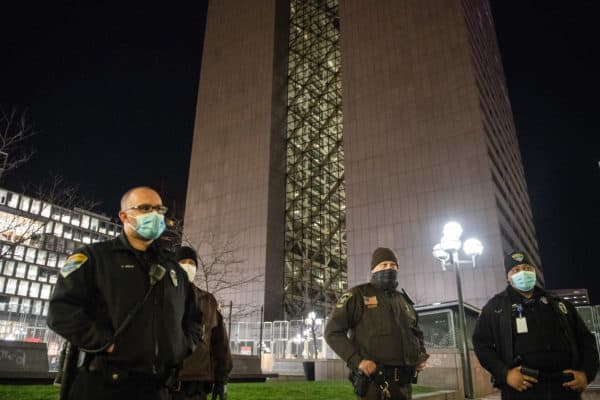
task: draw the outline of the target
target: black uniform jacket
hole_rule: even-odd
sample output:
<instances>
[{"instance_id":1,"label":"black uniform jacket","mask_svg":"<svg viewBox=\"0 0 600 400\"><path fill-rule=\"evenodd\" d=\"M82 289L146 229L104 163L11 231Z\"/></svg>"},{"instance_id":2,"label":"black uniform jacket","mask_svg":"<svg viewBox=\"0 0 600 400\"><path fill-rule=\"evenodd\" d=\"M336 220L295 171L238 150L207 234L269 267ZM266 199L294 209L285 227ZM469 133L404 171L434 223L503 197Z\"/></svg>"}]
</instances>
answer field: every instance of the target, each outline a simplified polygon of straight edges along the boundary
<instances>
[{"instance_id":1,"label":"black uniform jacket","mask_svg":"<svg viewBox=\"0 0 600 400\"><path fill-rule=\"evenodd\" d=\"M366 283L355 287L342 295L330 317L325 330L325 338L330 347L344 360L351 369L356 369L361 360L368 359L385 365L414 367L426 360L428 356L425 351L422 332L418 326L418 319L411 300L405 293L394 291L390 293L370 283Z\"/></svg>"},{"instance_id":2,"label":"black uniform jacket","mask_svg":"<svg viewBox=\"0 0 600 400\"><path fill-rule=\"evenodd\" d=\"M133 250L123 233L118 238L86 246L69 258L62 269L50 301L47 321L50 328L81 349L90 352L97 352L106 362L121 365L139 373L157 376L164 375L172 368L182 363L183 359L192 352L202 335L202 315L191 284L171 253L154 243L144 252ZM141 302L150 286L149 270L151 264L159 264L166 269L165 275L154 287L148 299L125 330L115 338L116 331L136 303ZM109 354L103 351L113 342L115 351Z\"/></svg>"},{"instance_id":3,"label":"black uniform jacket","mask_svg":"<svg viewBox=\"0 0 600 400\"><path fill-rule=\"evenodd\" d=\"M482 366L491 373L495 386L505 386L508 369L514 367L513 343L512 304L509 294L509 286L505 291L498 293L485 305L477 322L473 336L473 343L475 352ZM578 314L574 306L568 302L549 295L540 289L536 288L545 296L556 311L556 318L558 318L571 348L572 358L575 364L572 369L584 371L589 382L593 380L598 369L598 353L594 337ZM558 334L555 332L548 332L549 335ZM561 311L560 307L567 312Z\"/></svg>"}]
</instances>

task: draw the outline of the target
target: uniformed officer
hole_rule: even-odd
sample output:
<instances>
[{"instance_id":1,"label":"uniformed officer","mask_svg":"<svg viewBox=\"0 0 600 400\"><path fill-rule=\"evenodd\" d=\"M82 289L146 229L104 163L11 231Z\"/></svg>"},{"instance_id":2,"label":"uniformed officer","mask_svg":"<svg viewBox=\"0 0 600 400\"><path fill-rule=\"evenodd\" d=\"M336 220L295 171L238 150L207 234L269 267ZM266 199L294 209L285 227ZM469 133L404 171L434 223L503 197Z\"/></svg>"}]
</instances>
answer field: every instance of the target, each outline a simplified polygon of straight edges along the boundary
<instances>
[{"instance_id":1,"label":"uniformed officer","mask_svg":"<svg viewBox=\"0 0 600 400\"><path fill-rule=\"evenodd\" d=\"M495 385L501 389L503 399L580 399L580 394L594 378L598 369L598 355L595 340L573 306L568 302L552 296L536 285L536 269L523 251L515 251L506 255L504 263L509 285L504 291L494 296L484 307L477 323L473 337L474 349L482 366L491 373Z\"/></svg>"},{"instance_id":2,"label":"uniformed officer","mask_svg":"<svg viewBox=\"0 0 600 400\"><path fill-rule=\"evenodd\" d=\"M85 246L69 257L61 269L59 278L50 301L48 320L49 327L81 350L78 368L70 389L67 394L69 399L112 399L168 399L166 385L170 377L175 377L184 358L192 353L201 338L202 328L201 310L195 300L193 288L171 252L159 247L155 241L165 229L164 215L167 210L157 192L147 187L138 187L128 191L122 198L119 217L123 224L123 233L114 239Z\"/></svg>"},{"instance_id":3,"label":"uniformed officer","mask_svg":"<svg viewBox=\"0 0 600 400\"><path fill-rule=\"evenodd\" d=\"M365 395L357 397L371 400L395 400L412 398L411 382L418 372L424 368L428 356L424 347L423 335L418 326L418 319L411 300L406 293L397 291L397 258L393 251L387 248L377 248L372 255L371 268L371 282L354 287L342 295L330 317L325 329L325 338L330 347L344 360L352 371L360 370L365 375L369 377Z\"/></svg>"},{"instance_id":4,"label":"uniformed officer","mask_svg":"<svg viewBox=\"0 0 600 400\"><path fill-rule=\"evenodd\" d=\"M204 335L195 352L188 358L184 360L184 367L180 374L180 383L175 391L171 393L172 400L205 400L208 393L213 392L213 399L226 400L226 386L232 366L232 360L228 337L218 303L213 295L206 291L202 290L193 284L194 291L203 313L203 327ZM180 265L187 274L189 281L193 283L197 268L197 254L191 247L183 246L176 249L176 257Z\"/></svg>"}]
</instances>

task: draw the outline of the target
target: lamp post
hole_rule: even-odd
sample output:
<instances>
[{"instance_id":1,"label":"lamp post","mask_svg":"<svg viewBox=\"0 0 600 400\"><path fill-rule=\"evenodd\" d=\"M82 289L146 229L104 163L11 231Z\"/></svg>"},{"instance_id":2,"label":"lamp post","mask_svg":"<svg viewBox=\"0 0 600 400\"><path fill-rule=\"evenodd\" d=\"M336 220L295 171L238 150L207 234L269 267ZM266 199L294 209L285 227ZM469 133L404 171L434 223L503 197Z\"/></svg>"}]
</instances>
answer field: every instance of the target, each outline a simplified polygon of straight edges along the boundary
<instances>
[{"instance_id":1,"label":"lamp post","mask_svg":"<svg viewBox=\"0 0 600 400\"><path fill-rule=\"evenodd\" d=\"M311 328L310 329L310 333L312 333L313 347L314 351L313 358L317 358L318 351L316 339L316 332L315 327L318 326L322 325L322 319L316 317L316 313L313 311L311 311L305 320L305 325L306 325Z\"/></svg>"},{"instance_id":2,"label":"lamp post","mask_svg":"<svg viewBox=\"0 0 600 400\"><path fill-rule=\"evenodd\" d=\"M476 258L483 253L483 246L479 240L474 238L467 239L463 244L460 239L463 230L460 224L456 222L448 222L443 229L443 236L440 242L433 247L433 256L441 262L442 268L446 272L446 265L452 265L455 271L456 282L457 286L458 308L459 325L461 332L460 348L461 360L463 367L463 382L465 398L473 398L472 370L468 350L466 327L466 318L465 314L460 273L460 266L466 264L471 264L475 269L476 265ZM472 259L468 260L460 260L459 255L459 251L461 247L466 255Z\"/></svg>"}]
</instances>

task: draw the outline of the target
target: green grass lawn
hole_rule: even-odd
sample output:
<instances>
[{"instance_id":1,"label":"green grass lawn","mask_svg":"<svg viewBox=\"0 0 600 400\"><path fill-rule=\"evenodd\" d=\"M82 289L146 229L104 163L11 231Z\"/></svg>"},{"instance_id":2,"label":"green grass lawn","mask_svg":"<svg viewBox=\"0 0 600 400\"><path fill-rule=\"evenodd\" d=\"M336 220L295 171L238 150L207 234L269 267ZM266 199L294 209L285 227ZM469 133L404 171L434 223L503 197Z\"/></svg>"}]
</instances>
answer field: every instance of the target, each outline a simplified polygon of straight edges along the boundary
<instances>
[{"instance_id":1,"label":"green grass lawn","mask_svg":"<svg viewBox=\"0 0 600 400\"><path fill-rule=\"evenodd\" d=\"M313 400L346 400L355 398L350 383L346 381L321 381L317 382L295 381L277 381L264 383L234 383L228 385L228 400ZM58 388L50 385L36 385L26 386L0 385L0 400L58 400ZM413 386L413 393L424 393L432 390L431 389Z\"/></svg>"}]
</instances>

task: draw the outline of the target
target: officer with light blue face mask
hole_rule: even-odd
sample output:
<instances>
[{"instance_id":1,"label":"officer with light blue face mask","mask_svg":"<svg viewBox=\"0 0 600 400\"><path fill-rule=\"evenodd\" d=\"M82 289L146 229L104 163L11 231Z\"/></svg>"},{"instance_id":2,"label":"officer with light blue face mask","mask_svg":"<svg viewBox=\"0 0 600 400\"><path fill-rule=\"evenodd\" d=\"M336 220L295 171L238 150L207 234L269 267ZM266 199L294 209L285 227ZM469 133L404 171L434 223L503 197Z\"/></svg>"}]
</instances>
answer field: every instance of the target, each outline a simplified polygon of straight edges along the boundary
<instances>
[{"instance_id":1,"label":"officer with light blue face mask","mask_svg":"<svg viewBox=\"0 0 600 400\"><path fill-rule=\"evenodd\" d=\"M184 359L193 353L202 336L202 310L196 300L194 289L173 253L156 241L166 229L164 216L167 211L159 194L149 187L135 187L122 196L119 217L123 224L123 233L113 239L84 246L71 255L63 265L49 305L48 326L70 342L74 353L79 353L77 365L69 369L71 378L61 381L61 399L113 400L141 398L149 400L167 400L167 389L174 386Z\"/></svg>"},{"instance_id":2,"label":"officer with light blue face mask","mask_svg":"<svg viewBox=\"0 0 600 400\"><path fill-rule=\"evenodd\" d=\"M580 399L580 394L594 378L598 369L598 355L595 340L573 306L568 302L549 294L541 288L537 281L536 269L523 251L515 251L506 255L504 263L508 284L507 289L496 295L484 306L473 335L473 345L480 362L491 374L495 385L501 389L503 399Z\"/></svg>"}]
</instances>

